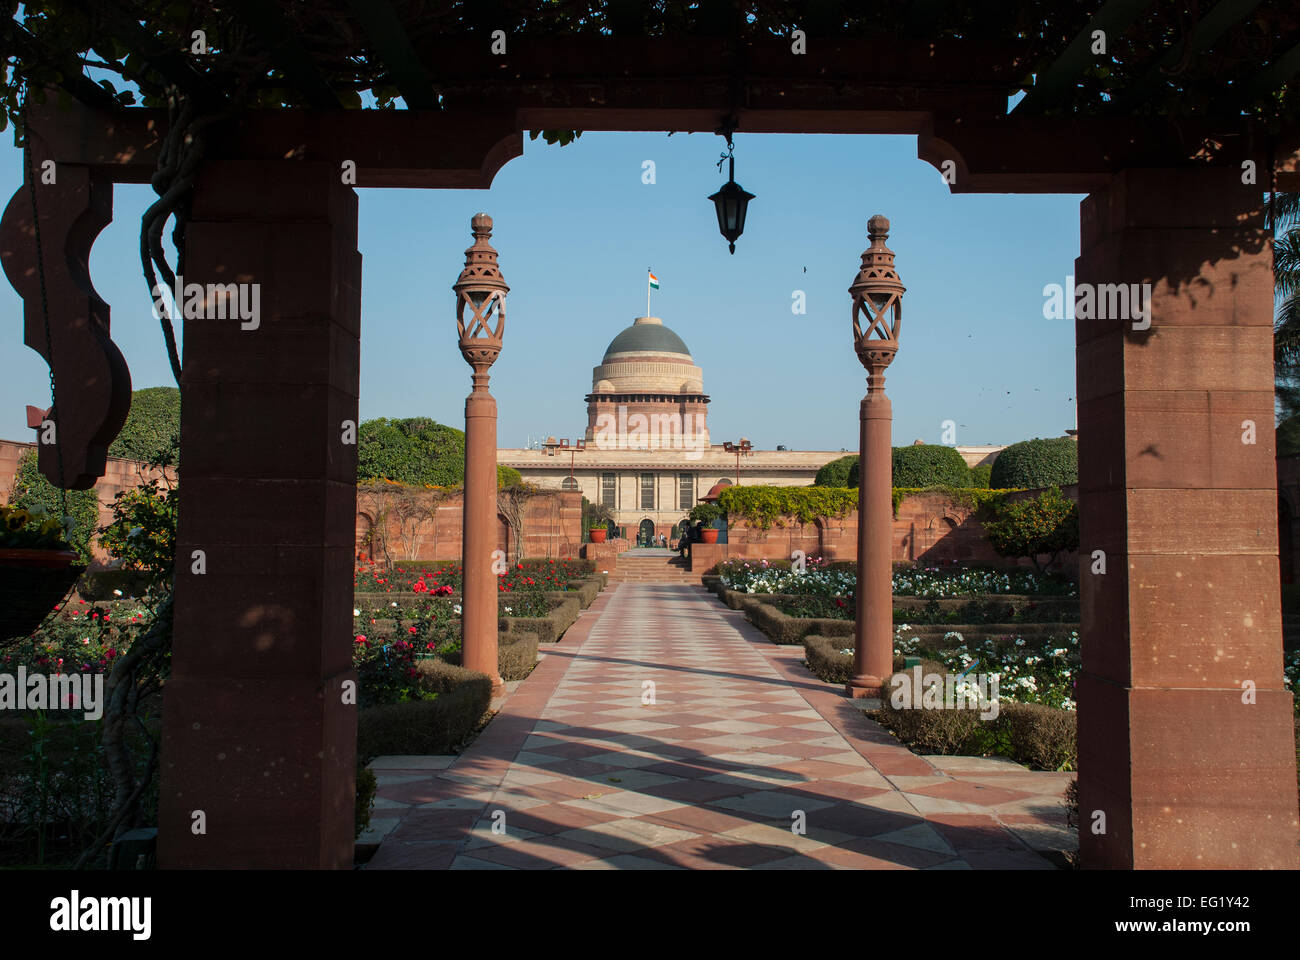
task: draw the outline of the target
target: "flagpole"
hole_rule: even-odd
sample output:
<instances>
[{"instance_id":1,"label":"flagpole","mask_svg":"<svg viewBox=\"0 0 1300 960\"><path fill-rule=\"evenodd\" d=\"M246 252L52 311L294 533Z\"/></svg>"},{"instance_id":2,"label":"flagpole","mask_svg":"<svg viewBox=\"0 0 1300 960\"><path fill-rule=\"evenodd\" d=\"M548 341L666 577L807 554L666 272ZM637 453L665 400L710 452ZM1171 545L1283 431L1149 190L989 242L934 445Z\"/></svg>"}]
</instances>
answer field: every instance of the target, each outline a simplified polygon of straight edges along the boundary
<instances>
[{"instance_id":1,"label":"flagpole","mask_svg":"<svg viewBox=\"0 0 1300 960\"><path fill-rule=\"evenodd\" d=\"M650 280L651 272L649 268L647 268L647 297L646 316L650 317L650 289L651 291Z\"/></svg>"}]
</instances>

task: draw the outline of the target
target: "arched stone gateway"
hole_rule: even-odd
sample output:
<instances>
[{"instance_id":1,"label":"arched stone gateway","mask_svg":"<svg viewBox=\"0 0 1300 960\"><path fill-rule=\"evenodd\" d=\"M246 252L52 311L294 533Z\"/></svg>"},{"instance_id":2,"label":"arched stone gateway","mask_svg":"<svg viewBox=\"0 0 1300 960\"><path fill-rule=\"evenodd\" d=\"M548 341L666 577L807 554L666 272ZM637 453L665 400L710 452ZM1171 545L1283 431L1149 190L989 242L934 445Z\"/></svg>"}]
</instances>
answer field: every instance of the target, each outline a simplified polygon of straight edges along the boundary
<instances>
[{"instance_id":1,"label":"arched stone gateway","mask_svg":"<svg viewBox=\"0 0 1300 960\"><path fill-rule=\"evenodd\" d=\"M655 535L655 525L652 519L646 518L641 521L638 527L638 536L637 541L639 545L651 545L652 539Z\"/></svg>"},{"instance_id":2,"label":"arched stone gateway","mask_svg":"<svg viewBox=\"0 0 1300 960\"><path fill-rule=\"evenodd\" d=\"M1263 190L1300 191L1294 123L1275 133L1230 102L1218 117L1137 116L1118 96L1096 115L1052 100L1064 90L1083 98L1064 56L1008 117L1007 86L1024 68L984 38L879 42L847 36L809 72L782 37L745 39L745 56L718 58L716 37L567 37L565 57L525 55L500 76L483 73L482 55L454 37L419 52L457 96L450 110L263 110L239 118L197 173L187 239L188 275L268 277L258 331L213 319L186 323L179 556L205 551L206 575L179 566L175 586L175 643L163 719L160 867L346 867L352 864L356 715L339 694L350 679L351 569L354 556L356 446L342 442L339 424L358 419L361 258L357 250L357 192L338 175L350 163L358 187L487 188L503 163L522 153L522 129L713 130L732 110L743 132L911 134L954 193L1084 193L1076 287L1151 284L1141 320L1076 318L1081 549L1107 556L1106 575L1081 574L1083 669L1078 681L1082 863L1094 867L1297 867L1297 810L1291 693L1282 685L1276 472L1272 443L1242 444L1242 418L1266 425L1273 417L1272 272ZM95 383L95 389L59 393L58 450L42 449L42 472L72 488L92 483L124 415L130 379L110 336L108 311L84 276L96 230L110 221L113 183L148 182L157 167L166 115L153 109L58 108L55 95L30 114L34 170L52 160L60 189L24 183L6 209L0 233L4 270L24 300L25 342L46 356L29 189L41 189L40 223L58 383ZM198 837L189 830L198 795L213 831ZM675 369L664 390L679 391L694 379ZM1271 181L1245 182L1244 168L1276 172ZM1255 703L1242 705L1241 684L1255 683ZM210 757L227 756L218 779Z\"/></svg>"}]
</instances>

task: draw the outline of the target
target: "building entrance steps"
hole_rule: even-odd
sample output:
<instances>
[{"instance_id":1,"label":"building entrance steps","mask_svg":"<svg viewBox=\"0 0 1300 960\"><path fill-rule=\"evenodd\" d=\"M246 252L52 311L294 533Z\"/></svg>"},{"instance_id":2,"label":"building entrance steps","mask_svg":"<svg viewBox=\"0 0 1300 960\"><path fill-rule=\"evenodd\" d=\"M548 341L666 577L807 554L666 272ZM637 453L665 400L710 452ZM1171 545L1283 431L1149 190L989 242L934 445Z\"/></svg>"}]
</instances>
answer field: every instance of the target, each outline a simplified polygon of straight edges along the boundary
<instances>
[{"instance_id":1,"label":"building entrance steps","mask_svg":"<svg viewBox=\"0 0 1300 960\"><path fill-rule=\"evenodd\" d=\"M380 784L369 839L383 841L366 869L640 868L669 869L937 869L1002 868L1051 869L1060 852L1076 846L1061 797L1074 774L1033 772L1004 759L915 756L832 687L807 673L800 648L776 647L742 618L700 591L676 584L622 583L605 591L508 699L484 733L459 758L381 758L373 764Z\"/></svg>"}]
</instances>

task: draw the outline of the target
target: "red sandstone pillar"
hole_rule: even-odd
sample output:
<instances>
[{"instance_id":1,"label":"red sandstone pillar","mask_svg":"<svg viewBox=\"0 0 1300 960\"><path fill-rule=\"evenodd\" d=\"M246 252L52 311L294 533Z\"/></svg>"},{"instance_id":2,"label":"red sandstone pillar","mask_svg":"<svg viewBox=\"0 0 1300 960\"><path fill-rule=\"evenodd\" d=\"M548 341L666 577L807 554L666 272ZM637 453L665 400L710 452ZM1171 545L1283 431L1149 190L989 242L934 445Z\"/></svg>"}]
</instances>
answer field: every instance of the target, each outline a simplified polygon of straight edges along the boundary
<instances>
[{"instance_id":1,"label":"red sandstone pillar","mask_svg":"<svg viewBox=\"0 0 1300 960\"><path fill-rule=\"evenodd\" d=\"M175 635L170 678L166 684L161 765L159 862L162 867L350 868L353 862L357 712L351 656L352 575L355 541L361 256L357 251L357 198L332 165L305 162L247 163L211 161L200 170L189 228L185 283L244 283L245 305L258 307L256 317L185 318L179 523L175 585Z\"/></svg>"},{"instance_id":2,"label":"red sandstone pillar","mask_svg":"<svg viewBox=\"0 0 1300 960\"><path fill-rule=\"evenodd\" d=\"M488 389L489 369L501 351L505 316L505 297L508 289L497 265L497 254L490 244L492 218L480 213L472 218L473 245L466 251L466 264L456 284L459 343L462 354L473 369L473 389L466 401L465 486L463 521L463 574L462 629L464 666L492 677L495 694L505 690L498 668L498 631L497 574L492 554L497 547L496 404ZM473 316L467 323L465 316L467 307Z\"/></svg>"},{"instance_id":3,"label":"red sandstone pillar","mask_svg":"<svg viewBox=\"0 0 1300 960\"><path fill-rule=\"evenodd\" d=\"M1084 866L1107 868L1296 868L1300 863L1291 695L1283 686L1278 560L1272 345L1273 277L1258 188L1241 185L1236 170L1130 170L1116 176L1109 191L1082 202L1082 251L1075 268L1080 297L1102 283L1151 284L1149 317L1131 307L1124 316L1116 290L1106 291L1106 317L1076 307L1080 466L1080 561L1083 667L1078 683L1081 850Z\"/></svg>"},{"instance_id":4,"label":"red sandstone pillar","mask_svg":"<svg viewBox=\"0 0 1300 960\"><path fill-rule=\"evenodd\" d=\"M851 697L874 697L880 695L883 684L892 673L893 655L891 538L892 534L892 404L884 392L884 376L868 377L868 392L860 405L860 466L858 544L858 581L855 616L854 674L845 691Z\"/></svg>"},{"instance_id":5,"label":"red sandstone pillar","mask_svg":"<svg viewBox=\"0 0 1300 960\"><path fill-rule=\"evenodd\" d=\"M884 392L885 370L896 354L901 323L901 297L905 290L894 268L894 254L885 245L890 225L886 217L875 215L867 222L871 245L862 255L862 266L849 291L853 296L853 325L856 353L867 371L868 391L860 406L860 466L853 676L846 686L846 695L856 698L880 696L893 668L892 587L892 405Z\"/></svg>"}]
</instances>

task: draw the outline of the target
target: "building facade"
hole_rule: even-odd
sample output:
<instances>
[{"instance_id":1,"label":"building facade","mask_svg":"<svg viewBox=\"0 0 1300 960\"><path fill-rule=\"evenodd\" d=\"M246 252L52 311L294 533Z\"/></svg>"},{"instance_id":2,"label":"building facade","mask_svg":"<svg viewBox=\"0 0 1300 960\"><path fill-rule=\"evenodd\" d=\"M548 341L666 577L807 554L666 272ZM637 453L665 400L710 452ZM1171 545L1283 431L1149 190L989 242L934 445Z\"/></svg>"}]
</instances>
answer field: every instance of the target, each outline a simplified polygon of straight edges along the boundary
<instances>
[{"instance_id":1,"label":"building facade","mask_svg":"<svg viewBox=\"0 0 1300 960\"><path fill-rule=\"evenodd\" d=\"M525 481L544 488L578 491L589 501L609 506L630 540L661 534L675 540L688 513L714 485L734 483L779 486L809 486L823 465L846 455L847 451L752 450L740 456L711 441L706 419L710 398L704 391L703 374L683 340L657 317L639 317L612 340L592 375L592 391L586 395L587 417L583 450L551 440L541 449L499 449L498 463L518 470ZM991 461L1003 447L958 447L969 466Z\"/></svg>"},{"instance_id":2,"label":"building facade","mask_svg":"<svg viewBox=\"0 0 1300 960\"><path fill-rule=\"evenodd\" d=\"M500 449L497 462L518 470L525 481L541 487L576 490L593 503L607 504L631 540L651 533L675 539L687 514L716 483L810 486L822 465L845 454L841 451L754 450L740 458L711 441L707 423L708 395L704 393L703 374L683 340L657 317L641 317L614 338L593 371L591 392L585 396L588 414L582 451L550 442L544 449Z\"/></svg>"}]
</instances>

